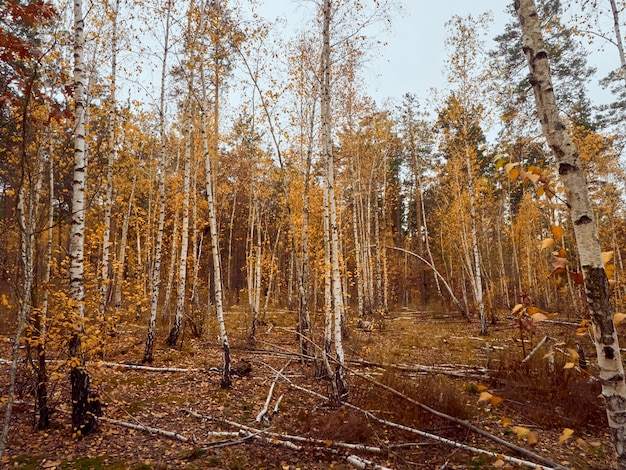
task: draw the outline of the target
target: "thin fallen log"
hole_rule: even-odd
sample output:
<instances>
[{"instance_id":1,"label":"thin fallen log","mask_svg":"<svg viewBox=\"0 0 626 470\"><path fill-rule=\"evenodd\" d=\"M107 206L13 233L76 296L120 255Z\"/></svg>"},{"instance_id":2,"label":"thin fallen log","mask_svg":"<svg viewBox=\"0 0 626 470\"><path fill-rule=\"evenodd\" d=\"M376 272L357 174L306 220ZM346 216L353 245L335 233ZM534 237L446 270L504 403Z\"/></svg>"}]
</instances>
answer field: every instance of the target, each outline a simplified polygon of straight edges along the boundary
<instances>
[{"instance_id":1,"label":"thin fallen log","mask_svg":"<svg viewBox=\"0 0 626 470\"><path fill-rule=\"evenodd\" d=\"M204 420L208 420L216 422L220 422L247 432L263 434L270 437L287 441L293 441L311 445L315 445L348 449L354 451L361 451L373 453L382 453L383 449L378 447L335 441L330 441L300 436L286 434L257 429L225 418L220 418L208 417L192 410L182 410L191 416Z\"/></svg>"},{"instance_id":2,"label":"thin fallen log","mask_svg":"<svg viewBox=\"0 0 626 470\"><path fill-rule=\"evenodd\" d=\"M172 372L177 373L200 372L204 372L208 369L202 368L186 368L164 367L159 367L147 366L129 363L102 362L98 364L112 368L116 368L124 370L136 370L154 372Z\"/></svg>"},{"instance_id":3,"label":"thin fallen log","mask_svg":"<svg viewBox=\"0 0 626 470\"><path fill-rule=\"evenodd\" d=\"M346 459L346 461L354 466L359 469L365 469L386 470L391 470L390 468L379 465L371 461L362 458L355 455L349 455Z\"/></svg>"},{"instance_id":4,"label":"thin fallen log","mask_svg":"<svg viewBox=\"0 0 626 470\"><path fill-rule=\"evenodd\" d=\"M375 385L386 390L395 395L402 398L412 404L427 412L462 426L507 448L528 458L549 466L556 468L565 468L537 454L498 437L466 421L438 411L420 402L409 397L403 393L376 380L372 378L346 367L346 369Z\"/></svg>"},{"instance_id":5,"label":"thin fallen log","mask_svg":"<svg viewBox=\"0 0 626 470\"><path fill-rule=\"evenodd\" d=\"M189 443L193 441L186 437L182 435L175 432L152 427L141 424L136 424L118 420L104 417L97 417L98 421L102 421L132 429L146 431L150 433L172 438L182 442Z\"/></svg>"},{"instance_id":6,"label":"thin fallen log","mask_svg":"<svg viewBox=\"0 0 626 470\"><path fill-rule=\"evenodd\" d=\"M443 418L448 419L467 428L524 456L542 463L538 464L530 461L508 456L467 445L429 433L383 419L378 417L371 412L360 408L348 402L342 402L345 406L363 413L370 418L382 424L416 434L455 447L470 451L474 453L486 455L514 463L527 466L531 468L542 469L548 468L562 470L567 470L566 468L528 450L515 445L481 429L467 422L439 412L416 401L396 390L359 373L351 370L352 372L393 393L406 399L410 402L423 409ZM295 384L283 376L283 377L291 387L322 399L326 402L330 402L330 398Z\"/></svg>"}]
</instances>

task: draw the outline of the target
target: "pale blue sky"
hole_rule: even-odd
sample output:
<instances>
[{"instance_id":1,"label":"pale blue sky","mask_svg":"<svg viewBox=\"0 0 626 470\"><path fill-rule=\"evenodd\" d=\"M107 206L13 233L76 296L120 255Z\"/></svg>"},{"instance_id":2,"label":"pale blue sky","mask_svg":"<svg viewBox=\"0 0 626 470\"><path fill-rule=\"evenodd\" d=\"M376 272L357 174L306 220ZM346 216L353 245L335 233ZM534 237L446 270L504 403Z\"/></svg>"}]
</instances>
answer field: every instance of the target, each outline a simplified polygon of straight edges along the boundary
<instances>
[{"instance_id":1,"label":"pale blue sky","mask_svg":"<svg viewBox=\"0 0 626 470\"><path fill-rule=\"evenodd\" d=\"M393 16L392 32L381 34L380 39L387 42L387 46L382 46L377 55L370 63L364 75L369 93L379 103L389 97L400 97L407 92L415 93L419 98L426 98L431 88L445 89L444 65L447 55L444 42L448 34L444 24L454 15L465 17L470 14L476 17L489 10L493 15L493 21L487 34L489 49L492 45L491 38L504 31L505 25L512 19L506 12L509 1L495 0L405 0L398 3L403 5L400 13ZM260 0L259 12L267 18L284 17L290 26L301 29L307 15L312 15L311 7L306 0ZM608 70L619 66L617 54L610 46L604 53L594 50L589 59L589 65L597 67L600 72L597 77L604 76ZM592 100L596 102L606 99L606 95L595 86L591 93Z\"/></svg>"}]
</instances>

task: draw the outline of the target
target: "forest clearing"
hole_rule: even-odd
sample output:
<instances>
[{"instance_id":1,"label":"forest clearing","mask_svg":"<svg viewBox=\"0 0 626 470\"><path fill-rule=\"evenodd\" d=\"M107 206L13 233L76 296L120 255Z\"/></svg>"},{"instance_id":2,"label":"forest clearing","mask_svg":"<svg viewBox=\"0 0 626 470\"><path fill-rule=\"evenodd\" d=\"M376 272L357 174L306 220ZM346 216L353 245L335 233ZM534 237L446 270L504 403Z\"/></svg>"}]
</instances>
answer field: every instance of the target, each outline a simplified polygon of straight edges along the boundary
<instances>
[{"instance_id":1,"label":"forest clearing","mask_svg":"<svg viewBox=\"0 0 626 470\"><path fill-rule=\"evenodd\" d=\"M623 45L625 1L513 0L504 7L510 21L491 34L491 12L462 16L449 11L441 87L420 98L412 91L378 104L366 91L366 69L402 7L394 0L301 0L302 27L259 15L257 0L97 0L9 0L0 2L0 372L0 465L16 468L462 468L626 469L626 383L620 343L626 317L626 170L626 57ZM588 63L600 47L615 47L615 65L604 78ZM592 103L587 90L594 79L613 97L611 103Z\"/></svg>"},{"instance_id":2,"label":"forest clearing","mask_svg":"<svg viewBox=\"0 0 626 470\"><path fill-rule=\"evenodd\" d=\"M407 311L392 313L370 330L354 328L345 342L349 393L347 403L336 407L328 404L330 382L315 378L312 361L301 361L294 323L296 312L278 311L267 314L254 347L248 341L250 318L242 309L227 313L235 367L242 367L241 376L234 375L232 388L224 391L219 384L220 347L213 339L219 330L214 321L202 339L185 339L180 349L159 348L151 370L140 370L145 327L125 324L116 336L115 346L107 350L103 362L93 361L90 367L94 387L104 406L104 418L96 432L79 440L73 439L66 406L70 389L67 379L62 378L52 387L51 404L66 410L53 412L51 429L44 431L33 430L32 403L19 407L4 462L8 468L78 469L273 468L355 468L347 460L351 455L387 468L530 468L502 459L511 455L525 461L537 462L455 423L433 415L374 383L378 382L437 410L464 421L566 468L606 470L614 467L614 454L606 430L606 417L594 368L593 347L587 337L576 337L576 324L540 323L532 335L520 328L518 319L508 315L501 318L489 337L478 337L479 324L439 313ZM492 453L482 455L378 422L365 414L365 410L375 417ZM585 351L590 368L564 368L577 341ZM546 334L556 347L545 345L528 362L521 362ZM17 399L29 401L31 383L23 380ZM268 401L267 419L256 420ZM484 391L498 397L480 400ZM122 421L136 427L131 429L110 420ZM160 435L149 427L178 435ZM555 351L552 371L548 353ZM574 431L567 439L562 438L566 429ZM65 378L64 364L57 372Z\"/></svg>"}]
</instances>

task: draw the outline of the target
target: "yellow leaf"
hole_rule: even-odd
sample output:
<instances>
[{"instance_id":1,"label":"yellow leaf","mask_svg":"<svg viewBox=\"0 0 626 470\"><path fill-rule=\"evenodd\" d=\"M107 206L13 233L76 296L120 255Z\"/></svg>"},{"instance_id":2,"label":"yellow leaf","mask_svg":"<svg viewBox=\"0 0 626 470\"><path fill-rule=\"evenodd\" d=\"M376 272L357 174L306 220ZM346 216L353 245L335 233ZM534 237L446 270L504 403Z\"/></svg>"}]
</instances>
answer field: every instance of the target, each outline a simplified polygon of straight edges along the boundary
<instances>
[{"instance_id":1,"label":"yellow leaf","mask_svg":"<svg viewBox=\"0 0 626 470\"><path fill-rule=\"evenodd\" d=\"M523 309L523 304L518 304L513 308L512 313L512 314L516 314L516 313L520 312L521 309Z\"/></svg>"},{"instance_id":2,"label":"yellow leaf","mask_svg":"<svg viewBox=\"0 0 626 470\"><path fill-rule=\"evenodd\" d=\"M602 260L604 265L608 264L613 258L614 251L609 251L607 252L602 252Z\"/></svg>"},{"instance_id":3,"label":"yellow leaf","mask_svg":"<svg viewBox=\"0 0 626 470\"><path fill-rule=\"evenodd\" d=\"M477 391L482 392L487 390L488 388L488 387L484 385L480 385L477 387Z\"/></svg>"},{"instance_id":4,"label":"yellow leaf","mask_svg":"<svg viewBox=\"0 0 626 470\"><path fill-rule=\"evenodd\" d=\"M545 354L544 353L543 359L545 359L553 357L555 353L553 352L555 351L551 351L549 352Z\"/></svg>"},{"instance_id":5,"label":"yellow leaf","mask_svg":"<svg viewBox=\"0 0 626 470\"><path fill-rule=\"evenodd\" d=\"M549 318L544 314L542 313L536 313L530 316L532 317L533 323L537 323L545 320Z\"/></svg>"},{"instance_id":6,"label":"yellow leaf","mask_svg":"<svg viewBox=\"0 0 626 470\"><path fill-rule=\"evenodd\" d=\"M602 446L601 442L597 441L592 441L594 442L590 442L589 445L592 445L590 446L598 448Z\"/></svg>"},{"instance_id":7,"label":"yellow leaf","mask_svg":"<svg viewBox=\"0 0 626 470\"><path fill-rule=\"evenodd\" d=\"M504 167L504 168L507 173L511 173L511 172L515 167L519 166L519 162L515 162L517 163L507 163ZM513 179L515 178L510 178Z\"/></svg>"},{"instance_id":8,"label":"yellow leaf","mask_svg":"<svg viewBox=\"0 0 626 470\"><path fill-rule=\"evenodd\" d=\"M559 226L551 226L550 229L552 233L557 240L561 240L564 234L564 230L563 227Z\"/></svg>"},{"instance_id":9,"label":"yellow leaf","mask_svg":"<svg viewBox=\"0 0 626 470\"><path fill-rule=\"evenodd\" d=\"M613 317L613 322L615 327L617 327L625 318L626 320L626 314L622 313L615 313Z\"/></svg>"},{"instance_id":10,"label":"yellow leaf","mask_svg":"<svg viewBox=\"0 0 626 470\"><path fill-rule=\"evenodd\" d=\"M513 428L512 426L512 431L516 433L516 434L519 439L523 439L526 438L531 431L528 429L524 427L520 426L514 426Z\"/></svg>"},{"instance_id":11,"label":"yellow leaf","mask_svg":"<svg viewBox=\"0 0 626 470\"><path fill-rule=\"evenodd\" d=\"M499 459L492 464L493 467L498 468L502 468L505 464L503 460Z\"/></svg>"},{"instance_id":12,"label":"yellow leaf","mask_svg":"<svg viewBox=\"0 0 626 470\"><path fill-rule=\"evenodd\" d=\"M541 251L545 250L546 249L551 248L555 245L555 241L553 238L549 238L542 241L540 247Z\"/></svg>"},{"instance_id":13,"label":"yellow leaf","mask_svg":"<svg viewBox=\"0 0 626 470\"><path fill-rule=\"evenodd\" d=\"M511 424L512 420L511 418L505 418L507 417L503 418L502 417L501 423L503 427L507 427Z\"/></svg>"},{"instance_id":14,"label":"yellow leaf","mask_svg":"<svg viewBox=\"0 0 626 470\"><path fill-rule=\"evenodd\" d=\"M575 367L575 363L573 362L567 362L563 367L563 369L571 369Z\"/></svg>"},{"instance_id":15,"label":"yellow leaf","mask_svg":"<svg viewBox=\"0 0 626 470\"><path fill-rule=\"evenodd\" d=\"M570 354L570 360L573 362L577 363L579 360L579 356L578 352L574 349L570 348L568 348L568 350Z\"/></svg>"},{"instance_id":16,"label":"yellow leaf","mask_svg":"<svg viewBox=\"0 0 626 470\"><path fill-rule=\"evenodd\" d=\"M498 158L496 162L495 163L495 169L497 170L504 166L506 162L506 159L504 158Z\"/></svg>"},{"instance_id":17,"label":"yellow leaf","mask_svg":"<svg viewBox=\"0 0 626 470\"><path fill-rule=\"evenodd\" d=\"M527 177L531 181L535 184L537 184L539 181L541 177L539 174L530 173Z\"/></svg>"},{"instance_id":18,"label":"yellow leaf","mask_svg":"<svg viewBox=\"0 0 626 470\"><path fill-rule=\"evenodd\" d=\"M536 434L534 432L530 431L529 432L526 438L527 443L532 446L532 445L536 445L538 442L538 438Z\"/></svg>"},{"instance_id":19,"label":"yellow leaf","mask_svg":"<svg viewBox=\"0 0 626 470\"><path fill-rule=\"evenodd\" d=\"M543 186L539 186L538 188L537 186L537 196L540 197L544 194L544 188Z\"/></svg>"},{"instance_id":20,"label":"yellow leaf","mask_svg":"<svg viewBox=\"0 0 626 470\"><path fill-rule=\"evenodd\" d=\"M563 431L562 435L559 438L558 445L560 445L567 440L573 436L574 430L569 428L565 428Z\"/></svg>"},{"instance_id":21,"label":"yellow leaf","mask_svg":"<svg viewBox=\"0 0 626 470\"><path fill-rule=\"evenodd\" d=\"M486 391L482 392L478 400L478 402L485 401L489 401L492 399L493 395L490 393Z\"/></svg>"}]
</instances>

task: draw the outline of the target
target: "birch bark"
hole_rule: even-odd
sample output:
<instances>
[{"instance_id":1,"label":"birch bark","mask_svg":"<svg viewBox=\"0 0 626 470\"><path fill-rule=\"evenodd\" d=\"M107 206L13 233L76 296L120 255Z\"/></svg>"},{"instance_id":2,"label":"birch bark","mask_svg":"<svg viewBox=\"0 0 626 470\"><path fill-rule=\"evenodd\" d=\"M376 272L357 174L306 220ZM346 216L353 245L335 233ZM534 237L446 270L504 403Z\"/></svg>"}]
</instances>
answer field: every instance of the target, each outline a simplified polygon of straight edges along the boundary
<instances>
[{"instance_id":1,"label":"birch bark","mask_svg":"<svg viewBox=\"0 0 626 470\"><path fill-rule=\"evenodd\" d=\"M158 166L159 197L157 238L155 248L155 256L151 274L151 290L149 323L143 359L142 363L151 363L153 359L153 347L156 330L156 321L160 288L160 281L163 239L165 220L165 199L166 187L165 182L166 160L165 110L165 83L167 67L167 58L169 50L169 38L172 4L169 0L166 5L166 19L163 57L161 65L161 80L159 110L159 126L160 152Z\"/></svg>"},{"instance_id":2,"label":"birch bark","mask_svg":"<svg viewBox=\"0 0 626 470\"><path fill-rule=\"evenodd\" d=\"M522 27L523 48L530 70L530 82L533 88L538 115L545 138L556 156L560 178L565 186L566 198L573 224L590 315L592 321L603 395L605 402L610 432L615 446L618 469L626 469L626 387L617 333L613 323L613 312L610 300L609 283L604 269L595 218L590 201L588 188L581 165L577 146L573 143L559 114L556 102L549 65L548 55L541 30L541 22L533 0L515 0L514 4Z\"/></svg>"},{"instance_id":3,"label":"birch bark","mask_svg":"<svg viewBox=\"0 0 626 470\"><path fill-rule=\"evenodd\" d=\"M332 0L324 0L322 8L322 19L323 23L322 38L323 42L321 58L322 83L321 88L321 145L326 167L326 188L328 196L328 210L330 249L332 301L334 320L334 330L335 352L337 363L334 379L336 390L335 400L339 402L347 397L347 389L344 365L345 361L342 338L342 320L344 313L344 308L339 258L339 238L334 184L334 163L331 133L331 69L330 27L332 12Z\"/></svg>"},{"instance_id":4,"label":"birch bark","mask_svg":"<svg viewBox=\"0 0 626 470\"><path fill-rule=\"evenodd\" d=\"M84 285L84 242L85 220L85 188L87 164L85 152L85 139L86 97L83 53L84 49L84 21L82 0L74 0L73 46L74 50L74 152L71 225L70 234L69 266L71 306L75 324L69 343L72 414L72 427L75 434L87 434L95 427L96 419L90 412L90 378L85 368L85 358L81 343L85 328L84 320L85 316L84 311L85 290Z\"/></svg>"}]
</instances>

